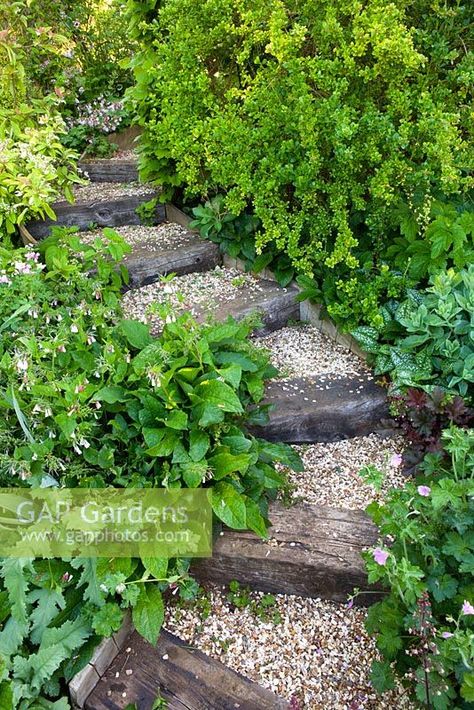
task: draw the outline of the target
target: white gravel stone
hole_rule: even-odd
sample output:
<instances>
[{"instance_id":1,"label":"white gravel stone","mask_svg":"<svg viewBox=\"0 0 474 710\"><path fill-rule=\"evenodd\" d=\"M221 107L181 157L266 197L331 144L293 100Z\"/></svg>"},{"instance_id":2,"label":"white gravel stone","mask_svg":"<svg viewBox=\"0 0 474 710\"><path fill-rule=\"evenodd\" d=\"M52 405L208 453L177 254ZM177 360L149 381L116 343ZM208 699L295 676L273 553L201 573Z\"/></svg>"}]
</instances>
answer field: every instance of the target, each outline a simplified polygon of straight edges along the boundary
<instances>
[{"instance_id":1,"label":"white gravel stone","mask_svg":"<svg viewBox=\"0 0 474 710\"><path fill-rule=\"evenodd\" d=\"M228 603L222 590L212 586L208 591L211 603L211 612L207 619L202 618L198 609L192 605L169 605L166 614L165 626L171 632L256 682L293 702L295 707L305 710L402 710L413 708L400 688L380 698L370 684L369 676L371 661L378 657L374 641L367 634L364 628L365 610L320 600L282 595L276 595L276 607L281 615L281 623L276 624L259 619L248 608L236 609ZM258 593L253 594L254 599L262 595Z\"/></svg>"},{"instance_id":2,"label":"white gravel stone","mask_svg":"<svg viewBox=\"0 0 474 710\"><path fill-rule=\"evenodd\" d=\"M158 282L127 292L124 296L122 303L125 314L130 318L136 318L145 322L153 322L155 330L160 327L160 322L156 315L150 316L150 307L154 304L169 303L176 313L187 311L194 315L205 310L211 315L216 306L233 301L238 295L243 294L249 299L256 296L262 289L258 279L248 274L243 274L235 269L228 269L219 266L207 272L193 273L177 277L167 282Z\"/></svg>"},{"instance_id":3,"label":"white gravel stone","mask_svg":"<svg viewBox=\"0 0 474 710\"><path fill-rule=\"evenodd\" d=\"M178 224L165 222L156 226L134 225L130 225L115 227L114 231L121 235L126 242L131 246L136 246L145 247L150 251L161 251L185 246L190 243L196 241L196 236ZM101 229L81 232L80 236L83 241L90 243L99 236L106 240Z\"/></svg>"},{"instance_id":4,"label":"white gravel stone","mask_svg":"<svg viewBox=\"0 0 474 710\"><path fill-rule=\"evenodd\" d=\"M74 187L73 191L76 202L87 202L89 201L102 202L123 197L133 197L135 196L152 198L157 192L148 185L136 183L96 182L89 182L88 184Z\"/></svg>"},{"instance_id":5,"label":"white gravel stone","mask_svg":"<svg viewBox=\"0 0 474 710\"><path fill-rule=\"evenodd\" d=\"M402 487L406 479L403 474L400 466L391 461L394 454L402 454L405 444L401 437L381 437L376 434L335 442L295 446L305 465L305 471L297 473L288 470L288 477L293 489L292 495L294 499L310 503L348 509L363 509L373 500L381 501L389 488ZM366 483L358 473L360 469L371 464L386 474L381 490L377 491L373 486Z\"/></svg>"},{"instance_id":6,"label":"white gravel stone","mask_svg":"<svg viewBox=\"0 0 474 710\"><path fill-rule=\"evenodd\" d=\"M347 375L365 373L370 371L356 355L343 346L336 343L319 331L316 327L304 323L286 327L260 339L258 343L270 350L273 364L278 368L285 377L312 376L318 376L324 374L342 374Z\"/></svg>"}]
</instances>

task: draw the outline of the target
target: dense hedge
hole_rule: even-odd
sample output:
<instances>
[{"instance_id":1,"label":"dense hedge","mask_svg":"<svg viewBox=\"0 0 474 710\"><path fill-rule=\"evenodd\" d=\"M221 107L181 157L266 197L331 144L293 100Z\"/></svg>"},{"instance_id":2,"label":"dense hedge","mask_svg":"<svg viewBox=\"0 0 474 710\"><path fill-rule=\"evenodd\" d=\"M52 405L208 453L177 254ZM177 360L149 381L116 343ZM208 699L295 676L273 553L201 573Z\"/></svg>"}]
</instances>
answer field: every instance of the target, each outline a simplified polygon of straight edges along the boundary
<instances>
[{"instance_id":1,"label":"dense hedge","mask_svg":"<svg viewBox=\"0 0 474 710\"><path fill-rule=\"evenodd\" d=\"M145 127L142 157L143 174L170 188L183 186L188 197L226 193L228 208L237 215L250 206L263 223L257 242L259 248L271 244L288 255L300 271L317 276L331 271L348 299L358 298L357 278L367 280L367 269L379 268L388 245L400 233L423 236L434 199L465 201L472 182L467 170L473 165L471 96L474 64L470 46L474 8L469 2L358 0L171 0L128 1L134 29L141 39L143 50L135 59L136 88L132 91L140 123Z\"/></svg>"}]
</instances>

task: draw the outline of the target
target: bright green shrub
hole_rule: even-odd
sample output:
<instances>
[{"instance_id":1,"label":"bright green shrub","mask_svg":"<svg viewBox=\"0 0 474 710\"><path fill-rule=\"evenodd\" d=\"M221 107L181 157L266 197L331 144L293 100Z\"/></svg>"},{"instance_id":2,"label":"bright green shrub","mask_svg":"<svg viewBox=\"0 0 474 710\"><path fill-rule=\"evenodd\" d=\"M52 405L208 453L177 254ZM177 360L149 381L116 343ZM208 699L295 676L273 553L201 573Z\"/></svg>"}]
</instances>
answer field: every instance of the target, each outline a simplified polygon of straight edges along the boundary
<instances>
[{"instance_id":1,"label":"bright green shrub","mask_svg":"<svg viewBox=\"0 0 474 710\"><path fill-rule=\"evenodd\" d=\"M474 264L467 269L458 272L453 269L438 274L432 278L430 287L424 292L411 291L402 303L388 303L382 310L384 325L380 330L362 325L352 333L361 346L373 359L376 374L389 373L395 388L411 386L431 389L435 386L441 387L449 392L459 394L472 402L474 394Z\"/></svg>"},{"instance_id":2,"label":"bright green shrub","mask_svg":"<svg viewBox=\"0 0 474 710\"><path fill-rule=\"evenodd\" d=\"M331 312L333 301L328 295L329 313L342 319L360 297L357 282L373 282L365 312L375 319L377 302L387 293L384 285L373 286L387 249L407 210L419 236L423 236L434 199L464 194L472 185L468 167L473 165L471 95L474 64L469 48L474 10L468 3L446 6L444 2L395 0L297 2L293 0L174 0L139 2L129 1L132 25L143 46L133 63L138 84L130 93L145 133L141 149L142 175L166 186L164 199L179 185L187 197L208 196L225 191L228 210L238 216L249 207L263 225L257 237L258 251L269 246L289 256L297 270L317 277L319 287L325 278L339 282L338 295L344 299L342 313Z\"/></svg>"}]
</instances>

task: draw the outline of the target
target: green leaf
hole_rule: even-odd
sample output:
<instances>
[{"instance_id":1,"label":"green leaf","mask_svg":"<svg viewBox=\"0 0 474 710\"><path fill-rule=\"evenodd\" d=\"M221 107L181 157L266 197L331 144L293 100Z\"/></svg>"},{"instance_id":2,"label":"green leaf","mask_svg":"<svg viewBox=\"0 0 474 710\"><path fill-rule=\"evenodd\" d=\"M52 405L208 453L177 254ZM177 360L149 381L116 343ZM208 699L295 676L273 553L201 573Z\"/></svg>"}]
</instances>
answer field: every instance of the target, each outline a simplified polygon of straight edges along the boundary
<instances>
[{"instance_id":1,"label":"green leaf","mask_svg":"<svg viewBox=\"0 0 474 710\"><path fill-rule=\"evenodd\" d=\"M113 404L115 403L124 401L127 397L127 391L123 387L117 386L108 386L99 390L94 396L93 401L104 401L109 404Z\"/></svg>"},{"instance_id":2,"label":"green leaf","mask_svg":"<svg viewBox=\"0 0 474 710\"><path fill-rule=\"evenodd\" d=\"M381 694L391 689L395 688L395 676L388 661L378 661L376 660L372 662L370 677L371 683L377 691L377 692Z\"/></svg>"},{"instance_id":3,"label":"green leaf","mask_svg":"<svg viewBox=\"0 0 474 710\"><path fill-rule=\"evenodd\" d=\"M192 430L190 434L189 447L189 454L191 458L194 462L200 461L206 454L209 448L210 442L208 434L202 431L198 430Z\"/></svg>"},{"instance_id":4,"label":"green leaf","mask_svg":"<svg viewBox=\"0 0 474 710\"><path fill-rule=\"evenodd\" d=\"M0 685L0 710L15 710L13 703L13 693L12 684L8 681L3 681Z\"/></svg>"},{"instance_id":5,"label":"green leaf","mask_svg":"<svg viewBox=\"0 0 474 710\"><path fill-rule=\"evenodd\" d=\"M135 627L139 634L145 638L151 645L156 645L161 627L164 620L164 607L161 593L156 585L152 583L142 584L140 586L140 591L137 602L132 611L132 619Z\"/></svg>"},{"instance_id":6,"label":"green leaf","mask_svg":"<svg viewBox=\"0 0 474 710\"><path fill-rule=\"evenodd\" d=\"M242 405L238 397L232 388L225 383L217 380L208 380L199 384L195 389L195 394L205 402L225 412L236 413L243 413Z\"/></svg>"},{"instance_id":7,"label":"green leaf","mask_svg":"<svg viewBox=\"0 0 474 710\"><path fill-rule=\"evenodd\" d=\"M188 423L188 418L187 414L183 411L177 410L173 410L168 416L165 421L166 426L178 430L186 430Z\"/></svg>"},{"instance_id":8,"label":"green leaf","mask_svg":"<svg viewBox=\"0 0 474 710\"><path fill-rule=\"evenodd\" d=\"M209 466L213 469L214 474L214 478L218 480L226 476L231 473L238 471L242 473L246 472L250 464L252 457L248 454L241 454L235 455L228 453L219 453L209 458L208 461Z\"/></svg>"},{"instance_id":9,"label":"green leaf","mask_svg":"<svg viewBox=\"0 0 474 710\"><path fill-rule=\"evenodd\" d=\"M221 481L211 489L211 502L212 508L216 516L230 528L243 530L247 528L245 498L240 494L236 490L231 484Z\"/></svg>"},{"instance_id":10,"label":"green leaf","mask_svg":"<svg viewBox=\"0 0 474 710\"><path fill-rule=\"evenodd\" d=\"M195 462L183 463L181 466L181 470L184 481L189 488L196 488L201 485L208 471L208 465L206 461L199 462Z\"/></svg>"},{"instance_id":11,"label":"green leaf","mask_svg":"<svg viewBox=\"0 0 474 710\"><path fill-rule=\"evenodd\" d=\"M461 687L461 695L466 701L470 702L474 702L474 671L470 671L464 674Z\"/></svg>"},{"instance_id":12,"label":"green leaf","mask_svg":"<svg viewBox=\"0 0 474 710\"><path fill-rule=\"evenodd\" d=\"M264 518L261 513L258 504L252 499L247 497L245 500L246 510L246 519L247 527L252 530L263 539L268 538L267 526Z\"/></svg>"},{"instance_id":13,"label":"green leaf","mask_svg":"<svg viewBox=\"0 0 474 710\"><path fill-rule=\"evenodd\" d=\"M152 343L153 339L149 331L149 327L145 324L139 321L131 320L123 320L119 325L120 329L125 336L129 344L135 348L141 350Z\"/></svg>"},{"instance_id":14,"label":"green leaf","mask_svg":"<svg viewBox=\"0 0 474 710\"><path fill-rule=\"evenodd\" d=\"M92 626L96 634L105 637L109 637L115 632L119 630L122 624L124 613L118 604L110 602L103 605L99 610L95 610L92 621Z\"/></svg>"},{"instance_id":15,"label":"green leaf","mask_svg":"<svg viewBox=\"0 0 474 710\"><path fill-rule=\"evenodd\" d=\"M165 579L167 574L169 561L168 558L148 557L141 557L142 564L145 568L146 572L149 572L153 577L153 578L161 580Z\"/></svg>"}]
</instances>

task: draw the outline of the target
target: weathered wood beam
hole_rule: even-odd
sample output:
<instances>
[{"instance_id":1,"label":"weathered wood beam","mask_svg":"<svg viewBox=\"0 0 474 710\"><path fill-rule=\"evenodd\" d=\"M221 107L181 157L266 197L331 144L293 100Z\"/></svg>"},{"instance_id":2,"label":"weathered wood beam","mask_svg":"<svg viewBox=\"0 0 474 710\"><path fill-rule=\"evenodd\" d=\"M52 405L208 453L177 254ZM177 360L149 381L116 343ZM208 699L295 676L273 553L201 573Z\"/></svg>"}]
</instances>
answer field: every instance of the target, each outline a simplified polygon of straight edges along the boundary
<instances>
[{"instance_id":1,"label":"weathered wood beam","mask_svg":"<svg viewBox=\"0 0 474 710\"><path fill-rule=\"evenodd\" d=\"M225 529L224 534L216 537L212 558L197 560L193 563L192 572L201 583L227 584L234 579L255 589L267 592L327 599L343 603L356 587L367 589L367 575L361 554L362 550L376 541L378 532L364 512L301 504L288 508L276 502L270 509L271 528L269 541L264 541L251 532ZM359 603L367 603L374 600L373 594L363 595L358 599Z\"/></svg>"},{"instance_id":2,"label":"weathered wood beam","mask_svg":"<svg viewBox=\"0 0 474 710\"><path fill-rule=\"evenodd\" d=\"M234 710L289 710L289 703L198 650L191 647L177 637L163 630L155 648L134 632L125 643L123 649L86 701L86 710L118 710L135 703L139 710L151 710L158 693L166 701L168 710Z\"/></svg>"}]
</instances>

